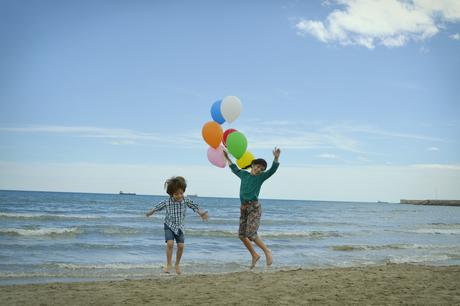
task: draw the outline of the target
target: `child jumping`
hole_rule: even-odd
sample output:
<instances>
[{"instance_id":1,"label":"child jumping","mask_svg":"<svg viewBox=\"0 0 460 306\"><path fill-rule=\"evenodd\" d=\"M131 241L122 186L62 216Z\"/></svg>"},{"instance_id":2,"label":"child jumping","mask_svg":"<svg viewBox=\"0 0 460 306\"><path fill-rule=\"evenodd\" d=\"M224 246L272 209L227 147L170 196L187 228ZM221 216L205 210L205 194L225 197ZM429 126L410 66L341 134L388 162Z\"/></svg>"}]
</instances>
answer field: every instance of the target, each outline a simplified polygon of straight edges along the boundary
<instances>
[{"instance_id":1,"label":"child jumping","mask_svg":"<svg viewBox=\"0 0 460 306\"><path fill-rule=\"evenodd\" d=\"M267 166L265 159L257 159L253 160L250 166L252 171L248 172L240 169L231 161L226 151L223 152L231 170L231 171L241 179L240 192L240 197L241 205L240 210L239 237L250 253L252 257L251 269L254 268L260 257L255 250L251 242L252 241L265 252L267 266L271 266L273 260L271 250L266 246L257 233L260 223L262 210L258 198L263 182L273 175L279 167L279 163L280 149L275 147L273 151L274 159L272 166L268 171L264 172Z\"/></svg>"},{"instance_id":2,"label":"child jumping","mask_svg":"<svg viewBox=\"0 0 460 306\"><path fill-rule=\"evenodd\" d=\"M186 208L189 207L201 217L205 222L208 218L207 211L203 211L200 207L191 200L183 196L187 186L185 179L180 176L169 178L165 183L165 188L169 196L169 199L162 201L156 205L153 209L146 213L147 218L157 212L166 209L166 213L164 221L165 241L167 245L166 248L166 255L167 263L164 272L169 274L172 267L172 258L174 241L175 239L177 244L175 270L177 274L181 274L180 265L180 261L183 253L185 240L184 231L184 223Z\"/></svg>"}]
</instances>

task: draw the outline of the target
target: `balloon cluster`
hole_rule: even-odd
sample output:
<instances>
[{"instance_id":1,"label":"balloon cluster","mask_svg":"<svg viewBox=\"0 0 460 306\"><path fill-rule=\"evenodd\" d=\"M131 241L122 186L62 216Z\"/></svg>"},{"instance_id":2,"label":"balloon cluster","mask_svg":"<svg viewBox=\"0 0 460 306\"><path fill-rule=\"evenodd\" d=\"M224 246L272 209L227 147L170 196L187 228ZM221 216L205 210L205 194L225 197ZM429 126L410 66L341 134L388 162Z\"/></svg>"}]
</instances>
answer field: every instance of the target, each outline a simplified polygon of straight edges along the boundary
<instances>
[{"instance_id":1,"label":"balloon cluster","mask_svg":"<svg viewBox=\"0 0 460 306\"><path fill-rule=\"evenodd\" d=\"M242 105L240 99L234 96L228 96L223 99L216 101L211 108L211 114L213 121L206 122L202 129L202 135L205 141L209 146L207 153L208 160L214 165L218 167L225 168L226 162L224 155L224 146L231 155L234 156L237 161L237 165L242 168L249 166L254 158L253 154L247 150L247 140L244 134L232 128L230 128L224 131L221 125L225 122L231 123L239 117L242 109Z\"/></svg>"}]
</instances>

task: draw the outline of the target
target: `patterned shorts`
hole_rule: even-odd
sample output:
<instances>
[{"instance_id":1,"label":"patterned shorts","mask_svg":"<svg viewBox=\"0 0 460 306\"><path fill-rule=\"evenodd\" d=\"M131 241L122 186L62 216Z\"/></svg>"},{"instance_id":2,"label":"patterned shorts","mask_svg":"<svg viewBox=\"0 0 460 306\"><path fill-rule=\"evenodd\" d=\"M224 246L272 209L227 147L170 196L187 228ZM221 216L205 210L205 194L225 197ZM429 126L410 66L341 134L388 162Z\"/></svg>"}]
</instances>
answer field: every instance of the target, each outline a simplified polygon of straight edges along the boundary
<instances>
[{"instance_id":1,"label":"patterned shorts","mask_svg":"<svg viewBox=\"0 0 460 306\"><path fill-rule=\"evenodd\" d=\"M260 223L262 211L260 203L257 201L248 201L241 204L240 211L239 234L239 238L246 237L250 239L248 240L254 241L257 237L257 233Z\"/></svg>"}]
</instances>

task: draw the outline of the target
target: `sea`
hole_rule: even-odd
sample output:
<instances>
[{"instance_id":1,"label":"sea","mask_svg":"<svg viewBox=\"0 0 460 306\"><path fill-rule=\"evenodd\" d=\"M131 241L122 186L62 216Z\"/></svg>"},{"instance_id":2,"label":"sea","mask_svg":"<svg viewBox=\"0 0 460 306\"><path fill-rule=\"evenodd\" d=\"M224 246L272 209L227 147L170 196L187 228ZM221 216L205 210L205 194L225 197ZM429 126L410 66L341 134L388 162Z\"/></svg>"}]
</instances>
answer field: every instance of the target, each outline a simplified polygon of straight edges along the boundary
<instances>
[{"instance_id":1,"label":"sea","mask_svg":"<svg viewBox=\"0 0 460 306\"><path fill-rule=\"evenodd\" d=\"M163 223L164 217L163 211L148 219L144 214L167 196L52 192L8 191L2 190L0 194L0 285L36 283L110 280L171 277L161 272L166 260ZM259 234L273 253L274 265L266 269L264 255L254 271L272 271L288 269L360 266L399 263L408 263L430 265L460 265L460 207L404 205L397 203L372 203L325 201L261 199L263 213ZM192 210L188 210L185 222L185 249L181 264L183 274L210 274L248 271L251 259L250 255L238 238L239 212L239 199L191 196L192 200L209 212L209 220L205 223Z\"/></svg>"}]
</instances>

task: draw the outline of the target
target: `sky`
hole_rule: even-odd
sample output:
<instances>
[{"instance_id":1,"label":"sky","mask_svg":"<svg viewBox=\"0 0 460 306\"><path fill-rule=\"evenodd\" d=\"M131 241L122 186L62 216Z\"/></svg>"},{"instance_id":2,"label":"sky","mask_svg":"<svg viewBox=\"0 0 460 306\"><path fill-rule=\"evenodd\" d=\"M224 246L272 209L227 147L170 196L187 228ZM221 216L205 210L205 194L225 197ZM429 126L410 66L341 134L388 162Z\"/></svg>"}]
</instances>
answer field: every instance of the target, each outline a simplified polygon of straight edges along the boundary
<instances>
[{"instance_id":1,"label":"sky","mask_svg":"<svg viewBox=\"0 0 460 306\"><path fill-rule=\"evenodd\" d=\"M239 181L228 168L221 169L210 164L206 154L208 147L201 135L202 125L211 120L210 109L213 103L230 95L239 97L243 110L235 122L222 124L222 129L234 128L246 135L249 151L271 164L274 146L281 148L280 169L263 186L260 198L332 201L384 201L397 202L401 199L460 199L460 0L450 0L224 1L40 1L0 0L0 189L116 193L120 191L164 195L163 182L173 175L183 175L188 181L187 194L238 198Z\"/></svg>"}]
</instances>

